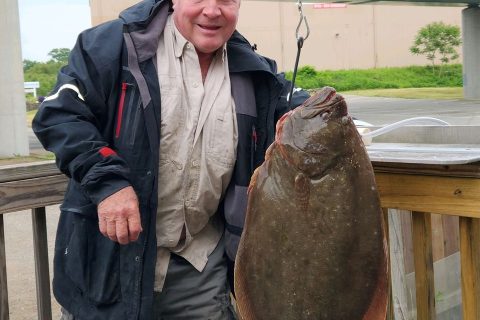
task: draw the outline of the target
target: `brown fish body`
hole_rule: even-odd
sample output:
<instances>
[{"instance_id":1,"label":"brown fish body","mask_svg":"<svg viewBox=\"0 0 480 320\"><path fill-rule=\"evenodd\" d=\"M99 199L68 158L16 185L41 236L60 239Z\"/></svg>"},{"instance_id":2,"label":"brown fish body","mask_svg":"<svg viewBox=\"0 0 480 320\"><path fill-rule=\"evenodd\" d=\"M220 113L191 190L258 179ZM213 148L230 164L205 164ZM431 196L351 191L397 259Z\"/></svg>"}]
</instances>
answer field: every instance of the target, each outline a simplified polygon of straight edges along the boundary
<instances>
[{"instance_id":1,"label":"brown fish body","mask_svg":"<svg viewBox=\"0 0 480 320\"><path fill-rule=\"evenodd\" d=\"M264 164L258 168L251 182L246 221L236 260L235 273L235 288L240 316L245 320L283 319L287 320L316 319L376 320L385 319L387 300L387 258L385 234L379 199L369 158L353 123L347 113L345 101L331 88L326 88L279 121L276 140L268 150Z\"/></svg>"}]
</instances>

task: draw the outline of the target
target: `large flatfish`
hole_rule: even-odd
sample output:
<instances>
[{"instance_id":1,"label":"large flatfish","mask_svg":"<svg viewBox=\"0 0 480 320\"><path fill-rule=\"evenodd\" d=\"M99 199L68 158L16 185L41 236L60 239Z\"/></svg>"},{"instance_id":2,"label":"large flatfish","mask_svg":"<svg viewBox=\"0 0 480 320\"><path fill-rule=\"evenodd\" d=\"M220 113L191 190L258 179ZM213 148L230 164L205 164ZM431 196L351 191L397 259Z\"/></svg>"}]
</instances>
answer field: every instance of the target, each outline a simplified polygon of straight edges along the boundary
<instances>
[{"instance_id":1,"label":"large flatfish","mask_svg":"<svg viewBox=\"0 0 480 320\"><path fill-rule=\"evenodd\" d=\"M303 319L370 320L384 320L386 315L388 284L388 258L384 224L372 167L364 146L353 122L347 111L346 101L332 88L326 87L280 119L277 125L275 142L267 150L265 161L255 172L250 184L246 221L235 264L235 290L239 312L242 320L299 320Z\"/></svg>"}]
</instances>

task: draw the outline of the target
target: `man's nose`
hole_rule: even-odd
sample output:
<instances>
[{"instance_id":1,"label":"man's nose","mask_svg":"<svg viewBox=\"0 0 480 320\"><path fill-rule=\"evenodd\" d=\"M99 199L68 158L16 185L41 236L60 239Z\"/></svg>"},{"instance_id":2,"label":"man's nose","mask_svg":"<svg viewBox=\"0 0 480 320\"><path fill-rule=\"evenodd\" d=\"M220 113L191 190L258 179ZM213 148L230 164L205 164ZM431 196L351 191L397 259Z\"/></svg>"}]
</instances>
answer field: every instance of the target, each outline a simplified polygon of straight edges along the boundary
<instances>
[{"instance_id":1,"label":"man's nose","mask_svg":"<svg viewBox=\"0 0 480 320\"><path fill-rule=\"evenodd\" d=\"M209 17L209 18L213 18L217 17L221 15L221 10L217 0L207 0L205 3L205 8L204 6L203 14Z\"/></svg>"}]
</instances>

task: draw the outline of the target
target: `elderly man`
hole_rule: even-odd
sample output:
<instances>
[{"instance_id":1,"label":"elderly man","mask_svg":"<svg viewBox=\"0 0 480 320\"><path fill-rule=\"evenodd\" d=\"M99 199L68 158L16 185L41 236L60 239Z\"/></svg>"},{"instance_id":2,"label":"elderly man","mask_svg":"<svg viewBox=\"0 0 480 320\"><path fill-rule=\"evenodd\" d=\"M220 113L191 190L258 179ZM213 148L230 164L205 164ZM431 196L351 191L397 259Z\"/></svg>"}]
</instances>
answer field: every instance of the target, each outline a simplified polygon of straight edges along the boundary
<instances>
[{"instance_id":1,"label":"elderly man","mask_svg":"<svg viewBox=\"0 0 480 320\"><path fill-rule=\"evenodd\" d=\"M120 18L83 32L71 54L68 65L61 70L55 90L43 102L33 124L34 130L45 148L55 153L58 167L71 179L62 205L56 241L53 286L55 296L63 308L63 319L235 319L230 302L227 265L232 265L242 228L246 203L246 189L253 170L262 162L266 148L273 141L275 121L287 110L282 92L288 92L289 84L276 70L274 62L255 53L249 43L235 30L241 0L145 0L121 13Z\"/></svg>"}]
</instances>

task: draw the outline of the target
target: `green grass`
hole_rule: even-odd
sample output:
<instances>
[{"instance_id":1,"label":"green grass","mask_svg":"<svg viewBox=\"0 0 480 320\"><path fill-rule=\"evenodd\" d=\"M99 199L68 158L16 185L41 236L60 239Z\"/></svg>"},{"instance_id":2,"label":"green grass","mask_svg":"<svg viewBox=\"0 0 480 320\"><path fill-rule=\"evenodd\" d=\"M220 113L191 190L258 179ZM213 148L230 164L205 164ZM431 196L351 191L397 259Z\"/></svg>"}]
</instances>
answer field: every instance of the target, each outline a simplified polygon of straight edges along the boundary
<instances>
[{"instance_id":1,"label":"green grass","mask_svg":"<svg viewBox=\"0 0 480 320\"><path fill-rule=\"evenodd\" d=\"M320 88L324 86L330 86L336 88L338 92L355 90L376 89L422 88L445 87L462 87L462 66L458 64L440 67L433 68L430 66L417 66L390 68L360 69L329 71L318 71L310 66L305 66L299 69L296 81L296 86L308 89ZM292 73L288 72L286 77L291 79Z\"/></svg>"}]
</instances>

